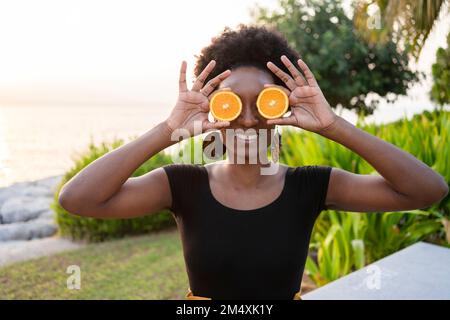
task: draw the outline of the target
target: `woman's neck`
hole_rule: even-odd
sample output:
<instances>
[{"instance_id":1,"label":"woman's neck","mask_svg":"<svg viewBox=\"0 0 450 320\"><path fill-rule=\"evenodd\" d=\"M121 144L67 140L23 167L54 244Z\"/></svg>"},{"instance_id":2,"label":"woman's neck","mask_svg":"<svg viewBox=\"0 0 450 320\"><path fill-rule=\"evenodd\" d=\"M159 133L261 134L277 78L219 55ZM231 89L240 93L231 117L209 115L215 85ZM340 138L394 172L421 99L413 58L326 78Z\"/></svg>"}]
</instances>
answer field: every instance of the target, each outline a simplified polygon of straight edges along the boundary
<instances>
[{"instance_id":1,"label":"woman's neck","mask_svg":"<svg viewBox=\"0 0 450 320\"><path fill-rule=\"evenodd\" d=\"M267 180L265 176L261 174L262 168L270 166L270 162L267 164L258 163L256 164L237 164L230 161L226 161L222 167L224 171L225 176L228 177L230 183L233 183L234 186L238 186L244 188L253 188L261 185Z\"/></svg>"}]
</instances>

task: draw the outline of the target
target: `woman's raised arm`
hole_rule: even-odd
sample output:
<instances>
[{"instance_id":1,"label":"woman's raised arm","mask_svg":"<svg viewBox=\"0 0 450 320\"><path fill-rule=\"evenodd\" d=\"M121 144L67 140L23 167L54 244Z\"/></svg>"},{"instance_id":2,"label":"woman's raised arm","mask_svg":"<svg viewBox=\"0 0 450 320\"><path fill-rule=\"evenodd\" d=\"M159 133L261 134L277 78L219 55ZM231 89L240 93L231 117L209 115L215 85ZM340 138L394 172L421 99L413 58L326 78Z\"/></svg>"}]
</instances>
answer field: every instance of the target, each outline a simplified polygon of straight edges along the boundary
<instances>
[{"instance_id":1,"label":"woman's raised arm","mask_svg":"<svg viewBox=\"0 0 450 320\"><path fill-rule=\"evenodd\" d=\"M163 169L159 168L139 177L130 177L133 172L143 163L157 153L172 144L171 138L171 132L166 122L162 122L138 138L114 150L95 160L66 183L61 190L59 197L59 202L64 209L74 214L99 218L129 218L152 213L171 205L170 191L167 178Z\"/></svg>"},{"instance_id":2,"label":"woman's raised arm","mask_svg":"<svg viewBox=\"0 0 450 320\"><path fill-rule=\"evenodd\" d=\"M407 210L427 207L439 201L448 194L448 186L444 178L425 164L407 152L354 126L334 113L325 98L314 76L303 60L296 61L303 74L284 55L281 59L291 73L285 73L274 64L269 62L267 66L275 75L285 82L290 91L285 88L281 87L288 94L291 107L291 116L278 119L268 120L269 124L291 125L314 132L339 143L358 154L376 169L380 176L355 174L338 168L332 168L326 200L327 207L331 209L362 212L377 211L392 211Z\"/></svg>"},{"instance_id":3,"label":"woman's raised arm","mask_svg":"<svg viewBox=\"0 0 450 320\"><path fill-rule=\"evenodd\" d=\"M171 194L168 179L164 169L158 168L144 175L137 177L130 177L137 168L154 155L169 146L178 142L179 135L175 135L172 140L172 133L178 129L183 129L191 136L198 134L210 129L218 129L229 125L229 122L209 122L208 118L209 106L209 97L213 94L213 90L231 73L227 70L212 79L204 86L204 81L215 66L215 61L211 61L205 68L196 80L191 90L188 90L186 83L186 62L183 61L180 69L179 84L179 94L177 102L168 119L162 122L138 138L114 150L95 160L66 183L61 190L59 197L59 202L62 207L73 214L99 218L130 218L150 214L171 206ZM200 125L202 132L194 132L194 124L197 120Z\"/></svg>"},{"instance_id":4,"label":"woman's raised arm","mask_svg":"<svg viewBox=\"0 0 450 320\"><path fill-rule=\"evenodd\" d=\"M354 126L341 117L332 126L321 132L323 136L338 142L358 154L374 167L381 176L356 174L337 168L332 169L326 201L328 207L332 209L364 212L379 211L384 212L425 208L443 199L448 194L448 186L444 178L425 164L407 152Z\"/></svg>"}]
</instances>

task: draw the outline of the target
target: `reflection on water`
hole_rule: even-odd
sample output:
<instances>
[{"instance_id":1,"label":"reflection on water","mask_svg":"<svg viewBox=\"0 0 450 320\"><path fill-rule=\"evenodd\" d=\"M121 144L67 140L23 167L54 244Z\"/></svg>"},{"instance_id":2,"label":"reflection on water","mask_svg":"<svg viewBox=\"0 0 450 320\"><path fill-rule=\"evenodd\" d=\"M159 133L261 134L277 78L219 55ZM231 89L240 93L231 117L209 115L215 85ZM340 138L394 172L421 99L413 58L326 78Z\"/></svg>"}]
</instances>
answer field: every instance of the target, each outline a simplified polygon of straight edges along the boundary
<instances>
[{"instance_id":1,"label":"reflection on water","mask_svg":"<svg viewBox=\"0 0 450 320\"><path fill-rule=\"evenodd\" d=\"M91 106L0 106L0 187L9 185L14 182L39 179L50 176L62 174L73 165L72 157L78 152L85 150L91 138L96 144L106 140L110 141L115 137L122 138L128 141L134 136L139 136L167 117L171 110L157 111L153 108L142 106Z\"/></svg>"}]
</instances>

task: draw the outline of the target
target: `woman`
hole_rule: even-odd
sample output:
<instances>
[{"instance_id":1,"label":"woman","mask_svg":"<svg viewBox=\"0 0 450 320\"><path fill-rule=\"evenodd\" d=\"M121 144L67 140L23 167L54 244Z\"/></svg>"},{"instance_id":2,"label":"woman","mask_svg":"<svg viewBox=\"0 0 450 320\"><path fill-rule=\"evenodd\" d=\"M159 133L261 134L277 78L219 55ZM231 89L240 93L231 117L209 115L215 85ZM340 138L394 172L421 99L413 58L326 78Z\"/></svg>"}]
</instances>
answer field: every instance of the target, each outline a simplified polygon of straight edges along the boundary
<instances>
[{"instance_id":1,"label":"woman","mask_svg":"<svg viewBox=\"0 0 450 320\"><path fill-rule=\"evenodd\" d=\"M186 62L181 63L178 101L167 119L136 139L96 160L70 180L63 188L59 197L60 204L68 211L78 215L100 218L130 218L151 214L166 208L171 209L176 219L181 236L190 287L189 298L235 299L297 299L306 258L311 231L317 217L324 208L361 212L407 210L426 207L441 200L448 193L448 187L442 176L408 153L352 125L332 111L311 71L277 31L259 27L242 26L235 32L227 28L204 49L198 59L195 71L196 80L189 91L186 82ZM275 125L289 125L314 132L339 143L358 154L374 167L380 175L360 175L333 167L318 165L292 167L281 165L270 174L262 174L262 169L274 164L269 162L264 147L270 145L272 135L267 137L264 145L256 150L259 156L256 162L249 162L251 144L261 131L273 129ZM170 137L181 128L193 136L195 123L200 123L201 132L213 129L220 129L228 159L203 166L195 164L170 164L139 177L130 178L131 174L150 157L178 141ZM265 86L277 86L284 89L289 97L291 116L268 120L260 116L255 105L258 94ZM219 90L231 90L242 99L242 112L235 120L210 122L208 118L210 96ZM227 136L224 129L239 129L235 135Z\"/></svg>"}]
</instances>

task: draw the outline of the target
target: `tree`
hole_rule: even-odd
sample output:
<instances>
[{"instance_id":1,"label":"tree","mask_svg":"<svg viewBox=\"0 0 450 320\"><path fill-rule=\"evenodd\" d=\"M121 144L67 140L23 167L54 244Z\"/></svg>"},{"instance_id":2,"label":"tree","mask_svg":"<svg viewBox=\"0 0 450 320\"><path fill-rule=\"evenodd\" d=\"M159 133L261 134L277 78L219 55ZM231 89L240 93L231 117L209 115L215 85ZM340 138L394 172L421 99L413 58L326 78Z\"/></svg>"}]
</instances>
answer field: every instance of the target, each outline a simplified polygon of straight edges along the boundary
<instances>
[{"instance_id":1,"label":"tree","mask_svg":"<svg viewBox=\"0 0 450 320\"><path fill-rule=\"evenodd\" d=\"M450 32L447 36L447 49L439 48L436 53L436 62L432 66L432 71L433 83L430 94L431 100L435 101L438 105L442 105L450 103Z\"/></svg>"},{"instance_id":2,"label":"tree","mask_svg":"<svg viewBox=\"0 0 450 320\"><path fill-rule=\"evenodd\" d=\"M448 0L356 0L355 3L354 19L355 25L360 32L364 35L367 40L374 42L385 42L391 39L395 39L402 40L404 46L408 47L411 54L417 59L419 56L428 36L439 17L440 13L444 11L447 6L448 9Z\"/></svg>"},{"instance_id":3,"label":"tree","mask_svg":"<svg viewBox=\"0 0 450 320\"><path fill-rule=\"evenodd\" d=\"M355 31L352 20L344 13L340 1L324 0L307 0L303 1L291 0L279 0L280 11L269 12L269 10L258 6L253 10L252 15L256 24L267 24L275 27L285 35L292 47L296 49L314 73L328 101L332 107L341 106L348 109L352 109L363 115L372 114L379 102L379 97L385 97L391 102L395 101L398 95L405 94L409 85L418 80L418 74L409 69L407 53L399 50L394 42L389 40L382 45L366 43ZM370 99L366 104L366 99L369 93L377 93Z\"/></svg>"}]
</instances>

